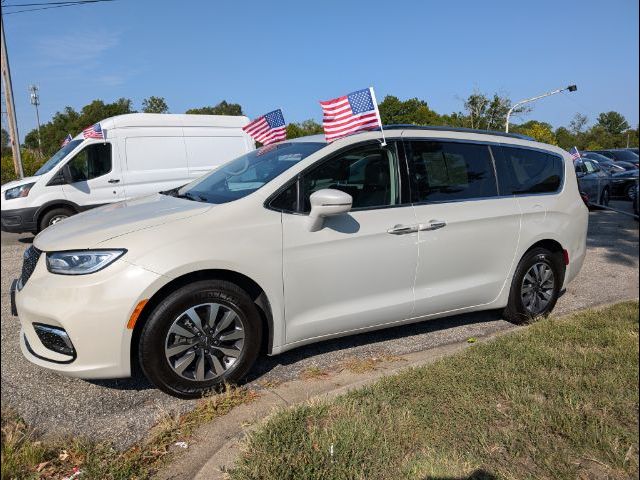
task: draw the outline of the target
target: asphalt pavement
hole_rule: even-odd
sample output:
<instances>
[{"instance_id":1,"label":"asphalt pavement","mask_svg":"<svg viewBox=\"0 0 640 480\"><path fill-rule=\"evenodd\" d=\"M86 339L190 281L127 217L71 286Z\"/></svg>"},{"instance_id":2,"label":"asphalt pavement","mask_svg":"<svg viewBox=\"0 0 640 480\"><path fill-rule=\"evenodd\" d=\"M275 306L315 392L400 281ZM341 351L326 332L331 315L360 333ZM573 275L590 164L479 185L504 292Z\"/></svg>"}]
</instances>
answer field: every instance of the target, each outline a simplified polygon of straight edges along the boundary
<instances>
[{"instance_id":1,"label":"asphalt pavement","mask_svg":"<svg viewBox=\"0 0 640 480\"><path fill-rule=\"evenodd\" d=\"M35 366L24 359L18 345L19 321L10 314L9 286L20 273L23 252L33 240L31 236L2 233L1 242L2 275L1 282L1 405L13 407L27 421L37 426L45 433L81 435L95 439L112 441L122 447L141 439L162 413L189 410L195 402L175 399L156 390L143 378L97 381L87 381L65 377ZM258 388L263 385L292 379L308 368L337 369L347 359L412 353L513 328L512 324L501 319L499 312L491 311L451 317L328 341L300 348L275 357L263 357L249 374L248 382ZM582 271L558 302L554 313L561 314L584 308L638 297L638 222L632 218L613 211L591 212L588 241L588 254ZM630 212L630 202L614 202L613 207Z\"/></svg>"}]
</instances>

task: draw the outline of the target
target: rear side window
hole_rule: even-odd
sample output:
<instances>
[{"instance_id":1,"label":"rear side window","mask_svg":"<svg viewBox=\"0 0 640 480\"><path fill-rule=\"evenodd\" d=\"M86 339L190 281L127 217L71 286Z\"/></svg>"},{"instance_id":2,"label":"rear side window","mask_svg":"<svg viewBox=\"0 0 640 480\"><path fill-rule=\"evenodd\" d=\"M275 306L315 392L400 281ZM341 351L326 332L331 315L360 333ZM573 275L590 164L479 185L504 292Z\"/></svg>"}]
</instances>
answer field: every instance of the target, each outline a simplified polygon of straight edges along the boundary
<instances>
[{"instance_id":1,"label":"rear side window","mask_svg":"<svg viewBox=\"0 0 640 480\"><path fill-rule=\"evenodd\" d=\"M492 149L496 155L496 164L500 185L501 193L509 195L513 194L518 195L546 193L552 193L558 191L562 183L564 162L561 157L541 151L507 146L503 146Z\"/></svg>"},{"instance_id":2,"label":"rear side window","mask_svg":"<svg viewBox=\"0 0 640 480\"><path fill-rule=\"evenodd\" d=\"M412 193L412 201L416 203L425 202L444 202L478 198L494 197L498 195L497 186L492 161L487 145L452 142L428 141L411 141L408 145L408 151L407 155L410 169Z\"/></svg>"}]
</instances>

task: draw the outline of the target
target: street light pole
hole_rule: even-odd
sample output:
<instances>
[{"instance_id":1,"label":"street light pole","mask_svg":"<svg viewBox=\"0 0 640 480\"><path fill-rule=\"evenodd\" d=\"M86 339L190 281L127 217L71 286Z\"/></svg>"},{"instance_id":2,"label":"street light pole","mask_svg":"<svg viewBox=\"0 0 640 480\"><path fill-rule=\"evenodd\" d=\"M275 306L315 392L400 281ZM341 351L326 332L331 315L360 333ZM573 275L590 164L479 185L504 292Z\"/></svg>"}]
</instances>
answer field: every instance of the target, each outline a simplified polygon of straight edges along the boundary
<instances>
[{"instance_id":1,"label":"street light pole","mask_svg":"<svg viewBox=\"0 0 640 480\"><path fill-rule=\"evenodd\" d=\"M20 150L18 130L15 114L15 107L8 60L8 55L6 46L4 25L2 16L0 16L1 36L1 72L4 83L7 114L13 159L15 172L20 178L24 177Z\"/></svg>"},{"instance_id":2,"label":"street light pole","mask_svg":"<svg viewBox=\"0 0 640 480\"><path fill-rule=\"evenodd\" d=\"M573 92L577 90L577 85L570 85L564 88L554 90L541 95L519 101L510 108L507 113L505 127L505 132L509 133L509 125L510 117L513 111L518 107L524 104L532 102L539 99L560 93L566 90L566 91Z\"/></svg>"}]
</instances>

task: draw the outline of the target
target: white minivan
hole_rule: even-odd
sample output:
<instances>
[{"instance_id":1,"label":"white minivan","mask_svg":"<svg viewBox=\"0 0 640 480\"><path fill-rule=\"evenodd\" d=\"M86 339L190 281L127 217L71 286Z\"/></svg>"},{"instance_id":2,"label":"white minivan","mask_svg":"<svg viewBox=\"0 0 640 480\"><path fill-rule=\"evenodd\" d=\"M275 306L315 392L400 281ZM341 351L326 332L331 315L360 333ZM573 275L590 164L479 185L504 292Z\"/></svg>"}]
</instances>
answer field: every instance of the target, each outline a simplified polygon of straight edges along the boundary
<instances>
[{"instance_id":1,"label":"white minivan","mask_svg":"<svg viewBox=\"0 0 640 480\"><path fill-rule=\"evenodd\" d=\"M91 208L178 187L185 184L224 163L254 149L256 144L241 128L250 122L246 116L232 116L136 113L111 117L99 122L105 139L84 139L81 133L58 151L33 176L1 185L1 229L10 232L37 232L74 214Z\"/></svg>"},{"instance_id":2,"label":"white minivan","mask_svg":"<svg viewBox=\"0 0 640 480\"><path fill-rule=\"evenodd\" d=\"M580 196L572 160L566 150L513 135L478 131L401 126L385 128L386 145L381 144L379 131L358 133L327 144L321 135L286 141L249 152L181 188L81 213L40 233L25 253L22 274L11 287L12 309L21 321L20 341L23 354L33 363L71 376L93 378L129 376L136 364L161 390L180 397L194 397L225 382L235 382L245 375L263 348L269 355L334 337L471 311L502 309L506 318L517 322L551 312L560 293L579 272L585 259L588 212Z\"/></svg>"}]
</instances>

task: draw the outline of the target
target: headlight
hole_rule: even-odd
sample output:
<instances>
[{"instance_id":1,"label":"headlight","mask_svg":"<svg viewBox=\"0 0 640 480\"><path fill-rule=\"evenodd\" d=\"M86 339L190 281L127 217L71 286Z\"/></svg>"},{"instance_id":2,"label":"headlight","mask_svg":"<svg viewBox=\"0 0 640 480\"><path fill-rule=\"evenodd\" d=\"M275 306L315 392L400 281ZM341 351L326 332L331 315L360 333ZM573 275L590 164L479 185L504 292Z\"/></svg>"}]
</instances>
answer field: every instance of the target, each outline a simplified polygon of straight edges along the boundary
<instances>
[{"instance_id":1,"label":"headlight","mask_svg":"<svg viewBox=\"0 0 640 480\"><path fill-rule=\"evenodd\" d=\"M6 200L18 198L22 197L26 197L29 193L30 189L35 185L35 182L27 184L25 184L17 187L11 188L5 191L5 198Z\"/></svg>"},{"instance_id":2,"label":"headlight","mask_svg":"<svg viewBox=\"0 0 640 480\"><path fill-rule=\"evenodd\" d=\"M89 250L54 252L46 253L46 262L49 272L56 274L71 275L80 275L94 273L106 267L124 254L127 250L122 249L118 250Z\"/></svg>"}]
</instances>

